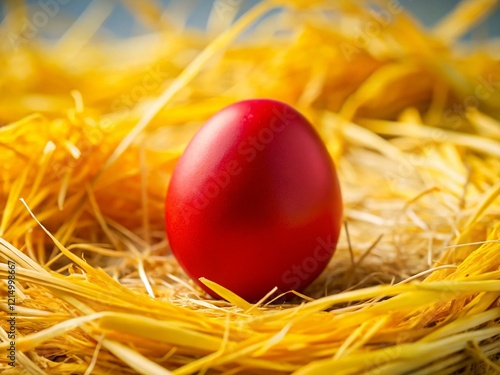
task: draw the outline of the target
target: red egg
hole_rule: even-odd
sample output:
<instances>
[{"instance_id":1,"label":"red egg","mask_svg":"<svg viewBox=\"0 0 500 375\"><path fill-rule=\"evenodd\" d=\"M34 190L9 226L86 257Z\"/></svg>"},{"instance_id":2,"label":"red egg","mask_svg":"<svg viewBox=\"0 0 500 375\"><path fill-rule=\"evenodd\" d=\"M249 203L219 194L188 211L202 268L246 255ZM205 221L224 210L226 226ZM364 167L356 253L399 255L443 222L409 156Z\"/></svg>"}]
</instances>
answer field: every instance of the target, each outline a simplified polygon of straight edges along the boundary
<instances>
[{"instance_id":1,"label":"red egg","mask_svg":"<svg viewBox=\"0 0 500 375\"><path fill-rule=\"evenodd\" d=\"M219 297L197 280L204 277L221 285L249 301L259 300L276 286L280 292L305 289L323 271L334 253L340 230L342 213L341 193L333 162L324 144L310 123L298 112L286 104L274 100L254 99L239 102L222 109L207 121L196 134L179 160L172 175L166 199L166 230L173 254L187 274L215 298Z\"/></svg>"}]
</instances>

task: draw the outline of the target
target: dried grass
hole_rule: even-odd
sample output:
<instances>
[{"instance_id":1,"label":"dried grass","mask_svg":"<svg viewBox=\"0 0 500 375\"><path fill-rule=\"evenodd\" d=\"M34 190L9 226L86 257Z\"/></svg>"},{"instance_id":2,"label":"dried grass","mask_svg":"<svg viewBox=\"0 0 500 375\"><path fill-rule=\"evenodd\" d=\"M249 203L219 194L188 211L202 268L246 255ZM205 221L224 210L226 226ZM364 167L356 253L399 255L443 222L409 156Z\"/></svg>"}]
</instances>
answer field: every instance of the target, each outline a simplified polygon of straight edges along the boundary
<instances>
[{"instance_id":1,"label":"dried grass","mask_svg":"<svg viewBox=\"0 0 500 375\"><path fill-rule=\"evenodd\" d=\"M1 168L0 275L8 276L7 259L16 262L17 368L11 368L2 353L0 363L3 374L169 374L214 373L237 374L407 374L498 373L500 349L500 224L500 108L498 40L488 39L471 47L457 39L494 8L496 1L464 2L431 31L423 29L405 13L390 13L390 23L377 29L361 46L352 31L374 21L367 3L348 2L264 1L218 35L221 24L231 25L231 19L218 17L215 9L206 34L177 28L167 12L162 15L153 2L124 2L152 32L145 36L110 42L94 36L110 9L107 2L95 2L58 42L49 46L40 38L25 39L14 51L10 42L21 26L26 9L11 1L11 16L1 24L0 61L0 158ZM289 102L309 117L320 132L338 166L344 197L346 228L333 261L318 280L290 303L252 305L209 281L204 281L229 301L209 300L182 272L169 252L163 226L164 193L174 164L194 132L212 114L229 103L251 97L270 97ZM3 354L8 347L7 284L2 283L0 347ZM271 8L284 4L286 11L272 13L244 38L237 37ZM373 2L379 11L389 9L385 2ZM235 3L220 1L232 12Z\"/></svg>"}]
</instances>

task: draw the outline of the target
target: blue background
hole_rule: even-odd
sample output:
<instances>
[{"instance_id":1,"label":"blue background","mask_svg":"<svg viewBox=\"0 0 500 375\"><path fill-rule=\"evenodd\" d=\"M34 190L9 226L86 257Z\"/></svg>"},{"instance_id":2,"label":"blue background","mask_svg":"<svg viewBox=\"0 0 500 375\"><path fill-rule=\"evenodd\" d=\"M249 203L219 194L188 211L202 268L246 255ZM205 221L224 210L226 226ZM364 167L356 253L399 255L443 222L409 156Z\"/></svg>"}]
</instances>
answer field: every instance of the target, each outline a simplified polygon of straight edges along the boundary
<instances>
[{"instance_id":1,"label":"blue background","mask_svg":"<svg viewBox=\"0 0 500 375\"><path fill-rule=\"evenodd\" d=\"M431 27L459 3L459 0L400 0L401 4L425 26ZM122 4L116 2L115 8L103 25L108 33L123 37L144 33L148 31L129 12ZM166 6L173 3L192 9L186 26L203 29L205 25L214 0L157 0L162 4ZM500 6L485 20L468 34L465 39L475 35L488 36L500 36ZM65 5L60 5L61 13L67 19L66 24L70 24L90 4L92 0L71 0ZM40 2L49 2L58 0L28 0L27 3L31 5L32 13L40 10ZM260 0L243 0L241 10L238 14L239 16ZM42 30L41 35L48 38L57 38L57 33L52 30ZM4 2L0 0L0 19L5 18ZM175 14L168 14L171 18L175 19ZM64 33L64 27L57 32Z\"/></svg>"}]
</instances>

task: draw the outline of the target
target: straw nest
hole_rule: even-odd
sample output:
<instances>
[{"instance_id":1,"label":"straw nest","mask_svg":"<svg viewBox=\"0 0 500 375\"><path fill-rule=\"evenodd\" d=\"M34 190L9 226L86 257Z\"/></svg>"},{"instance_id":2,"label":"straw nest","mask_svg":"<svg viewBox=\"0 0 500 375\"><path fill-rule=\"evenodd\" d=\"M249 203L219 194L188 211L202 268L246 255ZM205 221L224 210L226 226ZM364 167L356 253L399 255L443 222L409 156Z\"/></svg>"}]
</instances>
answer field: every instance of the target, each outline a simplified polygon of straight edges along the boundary
<instances>
[{"instance_id":1,"label":"straw nest","mask_svg":"<svg viewBox=\"0 0 500 375\"><path fill-rule=\"evenodd\" d=\"M0 363L3 374L217 374L403 374L500 373L500 224L500 70L498 41L483 38L468 46L458 39L495 7L496 1L465 1L431 30L424 30L394 2L265 1L239 16L240 1L217 0L204 33L182 28L180 20L195 10L186 8L161 12L152 1L123 3L151 33L121 41L99 31L114 2L93 2L77 21L47 14L47 25L30 30L25 23L35 12L12 0L0 30L0 126L0 190L1 324ZM211 114L234 101L256 97L272 97L289 103L305 114L316 126L336 162L343 190L346 223L337 252L328 268L312 286L286 304L262 302L253 306L221 287L210 283L227 301L210 300L182 273L169 251L163 223L164 197L172 169L191 136ZM52 43L39 36L60 27L68 31ZM15 368L7 357L12 340L15 345ZM16 275L10 296L8 277L12 267ZM14 332L8 320L16 312Z\"/></svg>"}]
</instances>

